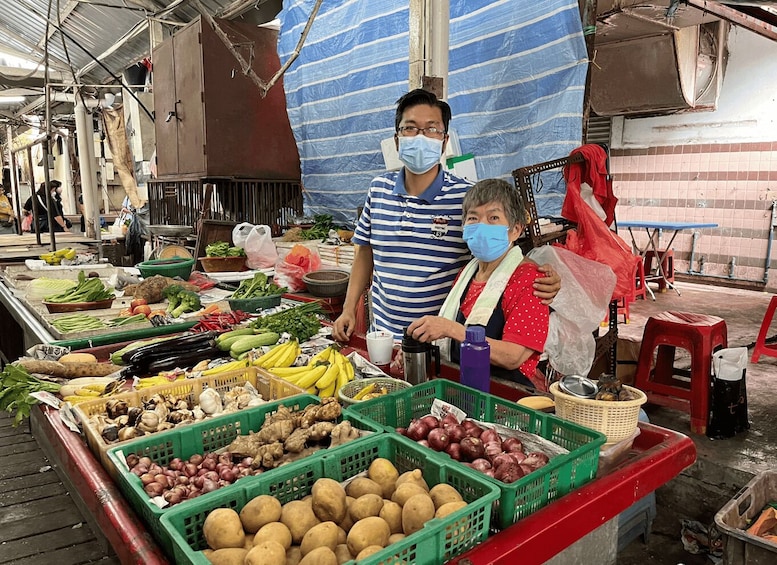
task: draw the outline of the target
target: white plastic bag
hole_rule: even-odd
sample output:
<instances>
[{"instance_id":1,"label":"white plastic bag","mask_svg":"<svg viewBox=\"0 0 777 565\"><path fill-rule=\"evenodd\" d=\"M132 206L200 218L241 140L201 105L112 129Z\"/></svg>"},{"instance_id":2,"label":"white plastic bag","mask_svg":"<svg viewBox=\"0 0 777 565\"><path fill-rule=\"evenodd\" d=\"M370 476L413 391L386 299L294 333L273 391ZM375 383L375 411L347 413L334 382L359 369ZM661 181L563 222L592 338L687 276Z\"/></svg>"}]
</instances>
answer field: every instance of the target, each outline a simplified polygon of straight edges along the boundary
<instances>
[{"instance_id":1,"label":"white plastic bag","mask_svg":"<svg viewBox=\"0 0 777 565\"><path fill-rule=\"evenodd\" d=\"M587 259L565 249L553 246L543 246L530 250L528 256L540 265L547 263L551 265L561 278L561 288L551 304L552 309L545 349L552 367L563 375L586 375L590 372L595 352L595 340L592 332L598 328L600 323L607 315L609 304L616 281L616 277L611 268L605 264Z\"/></svg>"},{"instance_id":2,"label":"white plastic bag","mask_svg":"<svg viewBox=\"0 0 777 565\"><path fill-rule=\"evenodd\" d=\"M247 266L251 269L257 269L270 268L274 266L278 258L278 253L275 244L272 240L270 227L265 225L257 225L252 227L247 237L244 247L247 257Z\"/></svg>"},{"instance_id":3,"label":"white plastic bag","mask_svg":"<svg viewBox=\"0 0 777 565\"><path fill-rule=\"evenodd\" d=\"M251 231L254 227L254 225L250 223L244 222L234 227L232 233L232 239L234 247L241 247L245 249L245 245L248 237Z\"/></svg>"}]
</instances>

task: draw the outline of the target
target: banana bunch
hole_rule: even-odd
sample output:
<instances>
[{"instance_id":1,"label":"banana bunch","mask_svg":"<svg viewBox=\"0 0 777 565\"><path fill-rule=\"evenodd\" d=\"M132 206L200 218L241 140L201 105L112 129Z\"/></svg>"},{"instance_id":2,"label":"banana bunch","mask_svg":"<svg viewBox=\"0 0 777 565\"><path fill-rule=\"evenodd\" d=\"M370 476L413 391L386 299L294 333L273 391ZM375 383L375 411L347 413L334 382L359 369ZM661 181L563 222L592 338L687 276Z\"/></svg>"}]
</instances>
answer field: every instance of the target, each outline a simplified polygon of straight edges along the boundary
<instances>
[{"instance_id":1,"label":"banana bunch","mask_svg":"<svg viewBox=\"0 0 777 565\"><path fill-rule=\"evenodd\" d=\"M340 388L354 378L354 370L350 360L341 353L333 346L329 346L314 356L307 365L296 367L265 367L273 374L304 389L311 394L317 394L320 398L333 397Z\"/></svg>"},{"instance_id":2,"label":"banana bunch","mask_svg":"<svg viewBox=\"0 0 777 565\"><path fill-rule=\"evenodd\" d=\"M112 380L105 382L100 382L93 378L86 377L86 378L73 379L61 388L60 391L64 401L69 402L74 405L97 398L110 395L116 393L120 387L120 381ZM77 381L83 381L80 385Z\"/></svg>"},{"instance_id":3,"label":"banana bunch","mask_svg":"<svg viewBox=\"0 0 777 565\"><path fill-rule=\"evenodd\" d=\"M285 367L290 367L294 363L301 350L298 340L291 340L283 344L276 346L267 353L259 357L253 361L253 365L262 368L267 369Z\"/></svg>"},{"instance_id":4,"label":"banana bunch","mask_svg":"<svg viewBox=\"0 0 777 565\"><path fill-rule=\"evenodd\" d=\"M54 252L45 253L40 255L40 259L44 260L47 264L52 265L59 265L63 259L71 260L75 259L77 253L75 249L69 247L58 250Z\"/></svg>"}]
</instances>

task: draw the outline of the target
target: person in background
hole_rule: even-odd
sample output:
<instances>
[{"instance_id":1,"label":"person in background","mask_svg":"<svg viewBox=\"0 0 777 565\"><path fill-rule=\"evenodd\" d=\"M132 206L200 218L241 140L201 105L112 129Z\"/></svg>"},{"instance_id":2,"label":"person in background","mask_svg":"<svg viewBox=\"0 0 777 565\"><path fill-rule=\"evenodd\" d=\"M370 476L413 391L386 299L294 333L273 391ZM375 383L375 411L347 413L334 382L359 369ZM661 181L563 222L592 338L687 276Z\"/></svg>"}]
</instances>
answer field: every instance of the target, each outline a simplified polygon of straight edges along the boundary
<instances>
[{"instance_id":1,"label":"person in background","mask_svg":"<svg viewBox=\"0 0 777 565\"><path fill-rule=\"evenodd\" d=\"M525 228L526 213L517 191L508 183L499 179L488 179L478 182L467 192L463 204L463 237L473 256L456 280L438 315L422 317L410 324L407 334L424 343L439 340L443 359L459 363L460 344L464 341L466 325L484 325L491 352L491 375L511 380L520 384L537 388L533 377L548 334L549 308L533 292L533 282L542 274L535 263L524 256L516 242ZM544 377L536 382L544 389Z\"/></svg>"},{"instance_id":2,"label":"person in background","mask_svg":"<svg viewBox=\"0 0 777 565\"><path fill-rule=\"evenodd\" d=\"M462 237L462 202L472 183L457 177L442 168L440 161L447 142L451 110L448 104L426 90L416 89L402 96L397 102L394 137L399 157L404 166L399 171L389 171L373 179L352 241L356 244L354 262L342 314L334 322L332 334L335 340L347 342L355 329L357 308L363 292L371 283L372 310L376 329L389 331L398 337L414 321L426 315L437 315L457 274L469 259L469 250ZM550 302L560 288L560 277L547 265L539 268L543 274L534 282L535 294Z\"/></svg>"},{"instance_id":3,"label":"person in background","mask_svg":"<svg viewBox=\"0 0 777 565\"><path fill-rule=\"evenodd\" d=\"M17 232L16 218L10 198L10 188L4 184L0 190L0 234L16 234Z\"/></svg>"},{"instance_id":4,"label":"person in background","mask_svg":"<svg viewBox=\"0 0 777 565\"><path fill-rule=\"evenodd\" d=\"M41 183L39 187L32 196L28 198L23 207L25 215L32 213L33 209L32 197L36 197L37 202L38 222L40 233L49 232L48 216L48 212L45 183ZM52 213L51 215L54 221L54 231L59 232L63 232L69 229L73 224L63 216L61 201L62 183L57 180L50 181Z\"/></svg>"}]
</instances>

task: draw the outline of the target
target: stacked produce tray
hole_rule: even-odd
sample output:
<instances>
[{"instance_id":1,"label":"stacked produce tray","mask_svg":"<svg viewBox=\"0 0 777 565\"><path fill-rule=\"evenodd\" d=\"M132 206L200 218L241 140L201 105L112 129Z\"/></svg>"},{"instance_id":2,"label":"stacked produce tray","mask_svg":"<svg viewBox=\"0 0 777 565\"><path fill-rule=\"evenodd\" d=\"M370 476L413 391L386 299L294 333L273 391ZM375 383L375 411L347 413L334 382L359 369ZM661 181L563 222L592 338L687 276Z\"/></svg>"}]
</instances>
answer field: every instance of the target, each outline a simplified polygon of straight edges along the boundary
<instances>
[{"instance_id":1,"label":"stacked produce tray","mask_svg":"<svg viewBox=\"0 0 777 565\"><path fill-rule=\"evenodd\" d=\"M207 388L214 389L222 395L233 387L249 383L269 402L305 393L302 389L261 369L253 367L210 376L185 379L141 390L117 394L109 397L101 397L75 405L74 410L81 423L87 444L112 477L116 478L117 471L107 454L108 449L127 445L136 440L129 440L111 443L106 443L98 430L90 421L91 416L105 413L107 403L111 400L124 400L129 407L142 407L144 402L156 394L173 395L187 401L192 405L197 404L200 394Z\"/></svg>"},{"instance_id":2,"label":"stacked produce tray","mask_svg":"<svg viewBox=\"0 0 777 565\"><path fill-rule=\"evenodd\" d=\"M185 506L176 507L162 517L162 527L172 546L172 558L176 564L209 564L208 560L200 550L207 548L201 528L209 512L217 508L232 508L239 512L251 499L261 494L276 496L282 504L309 495L317 478L326 477L342 482L365 471L374 459L381 457L391 460L400 473L418 468L422 470L424 478L430 487L440 483L450 484L461 493L467 506L443 518L437 518L427 522L421 530L360 561L363 565L375 565L381 563L412 563L420 565L439 564L473 547L487 538L490 525L490 508L499 495L498 490L481 475L443 458L400 436L383 434L345 445L336 452L326 453L321 459L297 462L280 468L271 474L264 474L235 488L215 492L216 497L200 497Z\"/></svg>"},{"instance_id":3,"label":"stacked produce tray","mask_svg":"<svg viewBox=\"0 0 777 565\"><path fill-rule=\"evenodd\" d=\"M109 448L107 453L110 463L116 471L116 481L133 509L144 521L164 550L169 553L171 548L169 535L160 527L160 518L173 509L181 507L189 508L196 501L218 501L222 497L233 496L225 493L241 486L254 483L258 478L275 474L288 465L266 471L258 476L243 477L233 484L164 509L154 504L144 490L140 478L126 470L125 457L130 454L149 457L159 465L166 465L174 458L188 459L194 454L205 454L226 448L236 437L261 428L266 416L275 412L281 404L293 411L303 409L309 405L320 402L319 397L303 394L205 420L201 422L132 440L123 445ZM343 414L341 420L348 420L356 428L366 433L360 438L333 448L319 450L299 461L303 466L318 467L323 454L350 450L373 434L378 433L383 436L381 427L364 419L357 414Z\"/></svg>"},{"instance_id":4,"label":"stacked produce tray","mask_svg":"<svg viewBox=\"0 0 777 565\"><path fill-rule=\"evenodd\" d=\"M470 418L532 433L564 447L570 453L555 457L545 466L510 484L482 475L485 479L498 486L501 492L499 502L495 506L494 526L505 528L593 479L597 471L599 451L606 439L603 434L561 419L476 390L445 379L436 379L429 382L350 406L344 411L358 414L392 432L398 427L407 427L411 420L429 414L434 398L459 407Z\"/></svg>"}]
</instances>

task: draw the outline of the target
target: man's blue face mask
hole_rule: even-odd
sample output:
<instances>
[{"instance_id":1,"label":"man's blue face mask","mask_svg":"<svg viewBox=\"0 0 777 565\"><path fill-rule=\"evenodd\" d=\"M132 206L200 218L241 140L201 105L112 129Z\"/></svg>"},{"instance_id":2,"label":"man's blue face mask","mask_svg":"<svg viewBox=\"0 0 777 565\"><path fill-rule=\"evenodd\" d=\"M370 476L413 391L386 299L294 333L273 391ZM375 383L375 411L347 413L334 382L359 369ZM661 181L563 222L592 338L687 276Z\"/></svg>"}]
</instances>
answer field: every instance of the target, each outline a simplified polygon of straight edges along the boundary
<instances>
[{"instance_id":1,"label":"man's blue face mask","mask_svg":"<svg viewBox=\"0 0 777 565\"><path fill-rule=\"evenodd\" d=\"M474 257L481 261L488 262L494 261L508 251L511 244L508 234L508 226L482 223L464 225L463 237Z\"/></svg>"},{"instance_id":2,"label":"man's blue face mask","mask_svg":"<svg viewBox=\"0 0 777 565\"><path fill-rule=\"evenodd\" d=\"M420 134L412 137L399 137L399 158L408 170L416 174L422 174L427 172L439 163L442 153L442 147L443 141L439 139L430 138Z\"/></svg>"}]
</instances>

